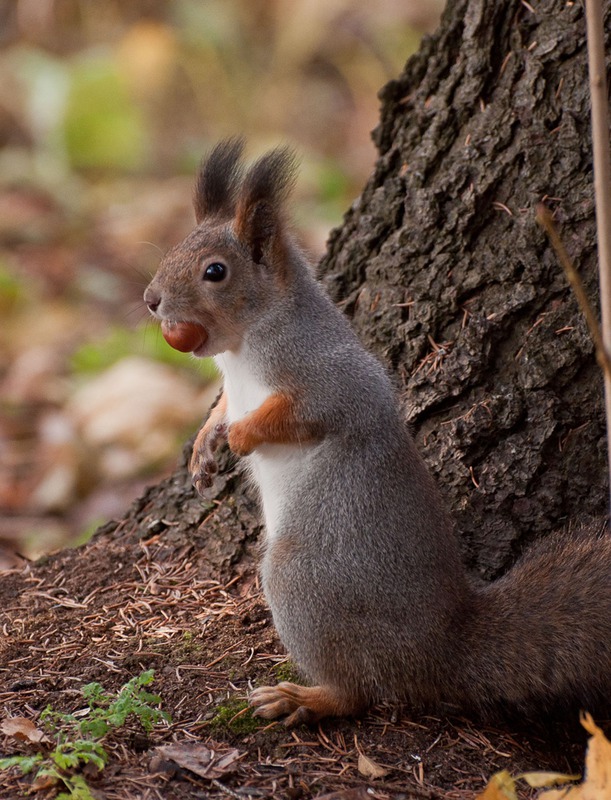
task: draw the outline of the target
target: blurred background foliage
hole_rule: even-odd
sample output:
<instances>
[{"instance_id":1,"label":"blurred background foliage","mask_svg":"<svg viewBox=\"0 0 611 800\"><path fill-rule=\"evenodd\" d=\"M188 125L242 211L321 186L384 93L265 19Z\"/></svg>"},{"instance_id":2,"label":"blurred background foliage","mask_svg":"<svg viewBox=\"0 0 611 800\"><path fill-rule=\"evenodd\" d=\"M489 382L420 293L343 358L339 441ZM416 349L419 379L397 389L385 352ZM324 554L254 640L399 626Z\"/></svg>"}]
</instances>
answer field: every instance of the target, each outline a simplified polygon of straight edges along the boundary
<instances>
[{"instance_id":1,"label":"blurred background foliage","mask_svg":"<svg viewBox=\"0 0 611 800\"><path fill-rule=\"evenodd\" d=\"M302 166L294 207L297 224L314 259L321 255L327 235L359 192L376 159L369 133L377 123L377 90L398 73L425 31L435 27L443 0L103 0L0 0L0 461L0 567L18 563L14 550L32 556L88 535L97 523L120 513L145 484L171 469L185 437L197 427L216 391L212 369L168 348L148 318L140 297L163 252L188 232L194 223L190 203L193 173L203 154L223 135L245 134L250 157L277 143L290 142L301 155Z\"/></svg>"}]
</instances>

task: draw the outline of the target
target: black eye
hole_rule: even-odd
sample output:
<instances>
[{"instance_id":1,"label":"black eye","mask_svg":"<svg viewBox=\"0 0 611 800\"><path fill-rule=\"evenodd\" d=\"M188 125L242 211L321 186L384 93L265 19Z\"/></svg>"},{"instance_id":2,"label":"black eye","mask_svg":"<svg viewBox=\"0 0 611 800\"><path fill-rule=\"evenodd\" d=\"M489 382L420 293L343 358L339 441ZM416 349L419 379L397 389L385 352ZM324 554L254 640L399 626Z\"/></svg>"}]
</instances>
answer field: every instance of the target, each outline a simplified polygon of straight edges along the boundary
<instances>
[{"instance_id":1,"label":"black eye","mask_svg":"<svg viewBox=\"0 0 611 800\"><path fill-rule=\"evenodd\" d=\"M219 262L213 262L206 267L202 279L214 282L218 282L222 280L226 277L227 269L225 265Z\"/></svg>"}]
</instances>

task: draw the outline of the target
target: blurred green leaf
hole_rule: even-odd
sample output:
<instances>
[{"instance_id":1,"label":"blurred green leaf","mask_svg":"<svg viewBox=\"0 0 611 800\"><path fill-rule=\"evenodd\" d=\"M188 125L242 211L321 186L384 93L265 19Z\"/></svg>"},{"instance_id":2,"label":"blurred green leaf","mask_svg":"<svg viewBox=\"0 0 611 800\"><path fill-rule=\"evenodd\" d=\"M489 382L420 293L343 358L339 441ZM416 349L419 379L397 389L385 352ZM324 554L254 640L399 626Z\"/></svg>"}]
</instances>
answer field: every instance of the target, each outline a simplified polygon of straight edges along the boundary
<instances>
[{"instance_id":1,"label":"blurred green leaf","mask_svg":"<svg viewBox=\"0 0 611 800\"><path fill-rule=\"evenodd\" d=\"M148 141L144 117L130 96L128 88L111 57L89 57L74 63L63 126L68 155L72 165L78 168L91 168L133 171L145 165L148 149Z\"/></svg>"},{"instance_id":2,"label":"blurred green leaf","mask_svg":"<svg viewBox=\"0 0 611 800\"><path fill-rule=\"evenodd\" d=\"M1 260L0 263L0 313L5 314L9 313L19 306L26 296L25 286L8 268Z\"/></svg>"},{"instance_id":3,"label":"blurred green leaf","mask_svg":"<svg viewBox=\"0 0 611 800\"><path fill-rule=\"evenodd\" d=\"M105 517L97 516L87 523L80 535L70 542L68 546L71 548L76 548L80 547L88 542L99 528L107 521Z\"/></svg>"},{"instance_id":4,"label":"blurred green leaf","mask_svg":"<svg viewBox=\"0 0 611 800\"><path fill-rule=\"evenodd\" d=\"M349 181L345 172L338 162L327 160L319 167L318 183L322 202L333 204L339 202L344 206L350 187Z\"/></svg>"}]
</instances>

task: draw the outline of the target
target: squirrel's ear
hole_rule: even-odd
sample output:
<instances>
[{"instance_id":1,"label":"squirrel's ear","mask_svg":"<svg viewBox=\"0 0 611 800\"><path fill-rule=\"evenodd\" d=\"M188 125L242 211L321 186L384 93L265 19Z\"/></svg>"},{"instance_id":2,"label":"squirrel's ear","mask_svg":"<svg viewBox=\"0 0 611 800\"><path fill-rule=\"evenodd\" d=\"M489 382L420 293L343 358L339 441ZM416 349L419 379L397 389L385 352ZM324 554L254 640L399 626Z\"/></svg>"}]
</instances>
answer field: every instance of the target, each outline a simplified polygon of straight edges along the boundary
<instances>
[{"instance_id":1,"label":"squirrel's ear","mask_svg":"<svg viewBox=\"0 0 611 800\"><path fill-rule=\"evenodd\" d=\"M196 220L198 224L207 216L220 216L231 218L235 210L236 193L242 176L243 168L241 162L241 157L244 146L244 141L240 136L222 141L216 145L206 160L202 162L196 180L194 192L194 205Z\"/></svg>"},{"instance_id":2,"label":"squirrel's ear","mask_svg":"<svg viewBox=\"0 0 611 800\"><path fill-rule=\"evenodd\" d=\"M258 263L273 251L274 245L279 246L282 221L282 207L292 188L296 175L296 160L293 151L288 148L278 148L260 158L248 171L237 199L235 225L236 235L250 247L253 260Z\"/></svg>"}]
</instances>

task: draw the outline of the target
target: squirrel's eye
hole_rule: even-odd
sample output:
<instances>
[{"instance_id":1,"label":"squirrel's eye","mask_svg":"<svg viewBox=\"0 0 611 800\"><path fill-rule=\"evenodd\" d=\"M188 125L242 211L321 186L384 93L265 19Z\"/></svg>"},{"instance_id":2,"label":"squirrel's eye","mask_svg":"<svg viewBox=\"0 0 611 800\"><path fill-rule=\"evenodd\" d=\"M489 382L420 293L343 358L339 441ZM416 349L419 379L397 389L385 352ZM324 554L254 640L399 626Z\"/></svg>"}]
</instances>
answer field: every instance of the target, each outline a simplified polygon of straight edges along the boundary
<instances>
[{"instance_id":1,"label":"squirrel's eye","mask_svg":"<svg viewBox=\"0 0 611 800\"><path fill-rule=\"evenodd\" d=\"M227 270L225 265L219 262L213 262L206 267L202 279L214 282L219 282L225 278Z\"/></svg>"}]
</instances>

